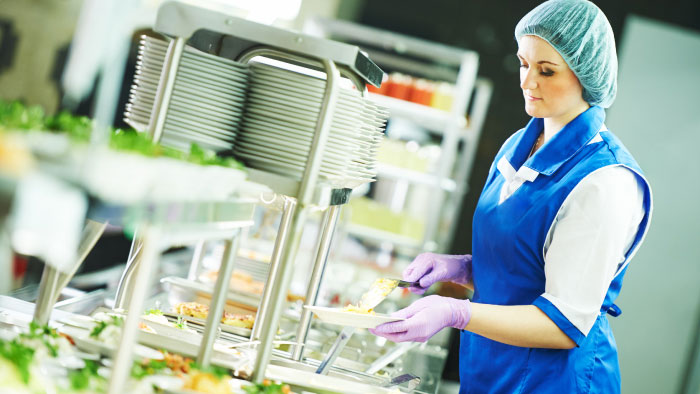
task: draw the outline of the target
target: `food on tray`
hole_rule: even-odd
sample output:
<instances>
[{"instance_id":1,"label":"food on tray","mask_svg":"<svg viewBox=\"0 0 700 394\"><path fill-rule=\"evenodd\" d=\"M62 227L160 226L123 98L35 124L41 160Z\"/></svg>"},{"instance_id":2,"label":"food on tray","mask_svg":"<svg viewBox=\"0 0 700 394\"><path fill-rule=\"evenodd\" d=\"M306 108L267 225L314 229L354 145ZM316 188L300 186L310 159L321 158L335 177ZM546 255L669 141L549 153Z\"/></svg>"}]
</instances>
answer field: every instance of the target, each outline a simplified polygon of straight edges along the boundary
<instances>
[{"instance_id":1,"label":"food on tray","mask_svg":"<svg viewBox=\"0 0 700 394\"><path fill-rule=\"evenodd\" d=\"M41 327L32 322L28 332L20 334L11 340L0 339L0 393L11 393L80 392L106 392L106 380L96 374L97 368L96 363L87 360L83 363L76 358L76 353L68 336L59 334L47 326ZM67 379L54 380L56 371L62 369ZM65 365L72 365L73 369L67 369ZM54 371L52 376L47 371Z\"/></svg>"},{"instance_id":2,"label":"food on tray","mask_svg":"<svg viewBox=\"0 0 700 394\"><path fill-rule=\"evenodd\" d=\"M174 305L173 309L176 313L188 316L202 319L206 319L208 315L208 306L200 303L194 302L184 302Z\"/></svg>"},{"instance_id":3,"label":"food on tray","mask_svg":"<svg viewBox=\"0 0 700 394\"><path fill-rule=\"evenodd\" d=\"M190 369L192 368L193 360L189 358L176 354L165 351L161 351L164 356L164 360L168 367L173 371L177 373L189 373Z\"/></svg>"},{"instance_id":4,"label":"food on tray","mask_svg":"<svg viewBox=\"0 0 700 394\"><path fill-rule=\"evenodd\" d=\"M263 293L264 283L260 281L254 280L250 274L236 270L234 270L231 277L229 284L230 289L236 290L245 293L260 295ZM215 282L218 276L218 270L213 270L203 275L208 281Z\"/></svg>"},{"instance_id":5,"label":"food on tray","mask_svg":"<svg viewBox=\"0 0 700 394\"><path fill-rule=\"evenodd\" d=\"M154 334L157 334L157 332L151 327L141 322L139 322L139 328L140 330Z\"/></svg>"},{"instance_id":6,"label":"food on tray","mask_svg":"<svg viewBox=\"0 0 700 394\"><path fill-rule=\"evenodd\" d=\"M229 394L233 392L228 382L230 378L228 375L218 376L213 373L194 370L183 377L185 382L183 388L203 393L218 394Z\"/></svg>"},{"instance_id":7,"label":"food on tray","mask_svg":"<svg viewBox=\"0 0 700 394\"><path fill-rule=\"evenodd\" d=\"M234 270L229 283L229 288L244 293L258 295L262 295L265 283L254 279L250 274L236 270ZM202 279L212 282L216 281L218 274L218 270L210 271L202 275ZM305 300L304 296L288 293L287 296L287 301L292 302Z\"/></svg>"},{"instance_id":8,"label":"food on tray","mask_svg":"<svg viewBox=\"0 0 700 394\"><path fill-rule=\"evenodd\" d=\"M0 132L7 130L27 130L57 132L65 134L73 141L79 143L89 142L94 123L90 118L82 116L76 116L64 111L54 116L46 116L44 110L38 106L27 106L18 101L8 101L0 100ZM190 152L186 153L154 143L147 135L131 130L112 129L109 144L112 149L131 152L151 157L165 157L182 160L200 165L215 165L240 169L244 166L232 157L218 157L215 152L203 149L195 144L191 144Z\"/></svg>"},{"instance_id":9,"label":"food on tray","mask_svg":"<svg viewBox=\"0 0 700 394\"><path fill-rule=\"evenodd\" d=\"M164 315L161 310L157 309L149 309L142 317L143 319L148 320L165 325L170 325L170 323L166 317Z\"/></svg>"},{"instance_id":10,"label":"food on tray","mask_svg":"<svg viewBox=\"0 0 700 394\"><path fill-rule=\"evenodd\" d=\"M348 312L358 313L365 314L372 314L372 315L376 314L373 309L364 309L359 306L358 306L351 304L349 304L343 308L343 311Z\"/></svg>"},{"instance_id":11,"label":"food on tray","mask_svg":"<svg viewBox=\"0 0 700 394\"><path fill-rule=\"evenodd\" d=\"M109 315L102 313L97 313L94 317L97 321L95 326L90 333L89 336L104 343L118 343L121 338L121 327L125 319L121 316L115 315Z\"/></svg>"},{"instance_id":12,"label":"food on tray","mask_svg":"<svg viewBox=\"0 0 700 394\"><path fill-rule=\"evenodd\" d=\"M288 394L292 393L289 385L283 383L277 382L273 382L269 380L265 379L262 383L258 384L253 384L243 387L243 390L248 394Z\"/></svg>"},{"instance_id":13,"label":"food on tray","mask_svg":"<svg viewBox=\"0 0 700 394\"><path fill-rule=\"evenodd\" d=\"M184 302L175 305L173 309L177 313L179 314L206 320L209 312L209 306L195 302ZM228 312L224 312L221 320L224 324L237 327L248 328L252 328L255 320L254 315L233 314Z\"/></svg>"},{"instance_id":14,"label":"food on tray","mask_svg":"<svg viewBox=\"0 0 700 394\"><path fill-rule=\"evenodd\" d=\"M147 320L163 325L180 329L185 331L194 333L196 331L192 329L187 326L187 322L180 317L179 316L177 322L173 323L168 320L159 309L149 309L146 314L142 315L143 320ZM156 333L157 332L145 324L141 323L140 326L142 325L148 328L141 328L145 331Z\"/></svg>"},{"instance_id":15,"label":"food on tray","mask_svg":"<svg viewBox=\"0 0 700 394\"><path fill-rule=\"evenodd\" d=\"M373 308L378 304L396 288L398 280L380 278L375 280L368 291L363 294L357 305L349 304L342 310L349 312L368 314L374 314Z\"/></svg>"},{"instance_id":16,"label":"food on tray","mask_svg":"<svg viewBox=\"0 0 700 394\"><path fill-rule=\"evenodd\" d=\"M224 311L224 315L221 321L225 324L232 326L245 328L252 329L255 320L253 316L251 315L232 314Z\"/></svg>"}]
</instances>

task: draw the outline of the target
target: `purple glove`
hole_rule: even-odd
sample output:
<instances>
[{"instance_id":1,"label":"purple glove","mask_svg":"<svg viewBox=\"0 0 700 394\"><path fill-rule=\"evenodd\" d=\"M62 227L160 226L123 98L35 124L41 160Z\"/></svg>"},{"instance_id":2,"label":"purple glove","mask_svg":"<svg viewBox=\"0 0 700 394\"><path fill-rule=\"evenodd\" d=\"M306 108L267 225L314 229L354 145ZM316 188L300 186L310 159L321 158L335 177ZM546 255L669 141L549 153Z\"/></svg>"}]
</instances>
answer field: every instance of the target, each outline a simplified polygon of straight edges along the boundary
<instances>
[{"instance_id":1,"label":"purple glove","mask_svg":"<svg viewBox=\"0 0 700 394\"><path fill-rule=\"evenodd\" d=\"M408 307L391 314L392 317L406 318L408 320L386 323L369 330L375 335L384 337L394 342L405 342L409 341L420 342L425 342L443 328L452 327L463 330L469 322L471 317L471 305L469 300L459 300L454 298L433 295L419 299Z\"/></svg>"},{"instance_id":2,"label":"purple glove","mask_svg":"<svg viewBox=\"0 0 700 394\"><path fill-rule=\"evenodd\" d=\"M417 294L422 294L433 284L440 281L451 281L460 284L467 284L471 281L472 255L454 255L427 253L422 253L416 257L410 265L403 271L403 280L411 282L420 281L420 287L411 287L410 290Z\"/></svg>"}]
</instances>

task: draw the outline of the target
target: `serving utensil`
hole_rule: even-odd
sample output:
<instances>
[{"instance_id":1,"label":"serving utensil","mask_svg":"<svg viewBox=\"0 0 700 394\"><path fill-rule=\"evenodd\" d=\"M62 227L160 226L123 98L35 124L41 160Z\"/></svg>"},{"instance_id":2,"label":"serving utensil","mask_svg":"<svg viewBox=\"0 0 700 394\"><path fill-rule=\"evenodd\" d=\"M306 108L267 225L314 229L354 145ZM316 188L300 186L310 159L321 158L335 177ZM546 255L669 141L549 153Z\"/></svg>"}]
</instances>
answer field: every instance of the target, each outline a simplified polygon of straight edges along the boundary
<instances>
[{"instance_id":1,"label":"serving utensil","mask_svg":"<svg viewBox=\"0 0 700 394\"><path fill-rule=\"evenodd\" d=\"M380 303L397 287L420 287L419 282L412 282L396 279L381 278L374 281L370 288L361 298L358 304L358 308L365 310L372 310Z\"/></svg>"}]
</instances>

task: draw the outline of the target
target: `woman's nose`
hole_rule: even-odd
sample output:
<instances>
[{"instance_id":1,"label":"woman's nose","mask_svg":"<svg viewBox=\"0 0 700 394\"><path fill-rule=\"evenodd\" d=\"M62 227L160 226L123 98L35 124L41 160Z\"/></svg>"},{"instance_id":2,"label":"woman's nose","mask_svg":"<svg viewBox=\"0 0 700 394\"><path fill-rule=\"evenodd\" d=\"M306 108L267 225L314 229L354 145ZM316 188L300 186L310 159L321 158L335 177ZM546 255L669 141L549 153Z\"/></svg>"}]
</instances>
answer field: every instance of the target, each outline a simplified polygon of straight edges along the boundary
<instances>
[{"instance_id":1,"label":"woman's nose","mask_svg":"<svg viewBox=\"0 0 700 394\"><path fill-rule=\"evenodd\" d=\"M520 85L521 89L526 90L531 90L536 88L537 84L535 80L535 76L533 74L535 70L529 69L523 69L520 74L520 81L521 79Z\"/></svg>"}]
</instances>

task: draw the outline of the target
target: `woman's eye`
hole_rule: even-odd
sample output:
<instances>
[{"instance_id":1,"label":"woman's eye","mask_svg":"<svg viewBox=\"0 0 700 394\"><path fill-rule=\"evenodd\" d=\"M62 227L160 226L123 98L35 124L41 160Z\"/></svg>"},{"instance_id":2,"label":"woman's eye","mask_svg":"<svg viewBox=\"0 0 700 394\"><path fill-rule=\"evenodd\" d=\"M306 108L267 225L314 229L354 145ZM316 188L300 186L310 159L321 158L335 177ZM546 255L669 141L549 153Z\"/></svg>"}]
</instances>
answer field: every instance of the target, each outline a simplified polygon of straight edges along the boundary
<instances>
[{"instance_id":1,"label":"woman's eye","mask_svg":"<svg viewBox=\"0 0 700 394\"><path fill-rule=\"evenodd\" d=\"M520 64L520 68L527 68L527 65L525 64Z\"/></svg>"},{"instance_id":2,"label":"woman's eye","mask_svg":"<svg viewBox=\"0 0 700 394\"><path fill-rule=\"evenodd\" d=\"M544 76L550 76L554 75L554 72L550 70L542 70L540 74Z\"/></svg>"}]
</instances>

